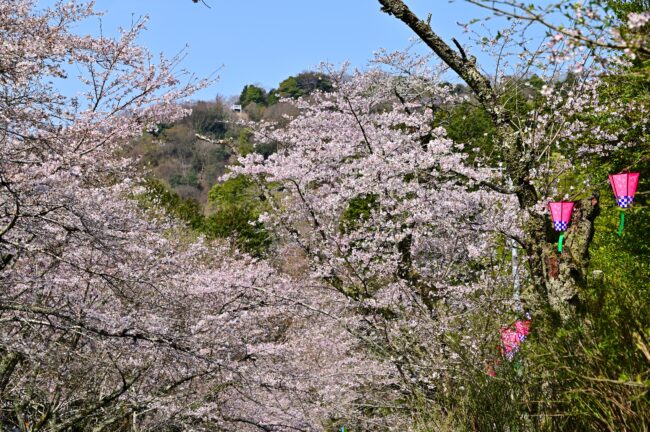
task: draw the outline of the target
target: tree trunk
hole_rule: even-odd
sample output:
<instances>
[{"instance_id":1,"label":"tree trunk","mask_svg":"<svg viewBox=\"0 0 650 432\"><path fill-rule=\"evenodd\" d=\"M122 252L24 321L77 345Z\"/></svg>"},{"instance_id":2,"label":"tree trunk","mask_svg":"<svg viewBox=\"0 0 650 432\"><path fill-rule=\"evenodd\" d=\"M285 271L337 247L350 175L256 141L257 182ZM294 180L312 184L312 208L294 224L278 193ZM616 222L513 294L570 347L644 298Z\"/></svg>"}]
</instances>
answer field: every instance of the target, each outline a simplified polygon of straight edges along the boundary
<instances>
[{"instance_id":1,"label":"tree trunk","mask_svg":"<svg viewBox=\"0 0 650 432\"><path fill-rule=\"evenodd\" d=\"M592 240L594 232L594 221L599 212L598 197L592 197L576 202L570 225L566 233L565 245L562 252L558 252L554 243L546 242L543 247L543 255L544 277L549 304L553 310L557 312L562 320L566 320L575 315L583 301L580 290L585 287L587 277L589 254L589 246Z\"/></svg>"}]
</instances>

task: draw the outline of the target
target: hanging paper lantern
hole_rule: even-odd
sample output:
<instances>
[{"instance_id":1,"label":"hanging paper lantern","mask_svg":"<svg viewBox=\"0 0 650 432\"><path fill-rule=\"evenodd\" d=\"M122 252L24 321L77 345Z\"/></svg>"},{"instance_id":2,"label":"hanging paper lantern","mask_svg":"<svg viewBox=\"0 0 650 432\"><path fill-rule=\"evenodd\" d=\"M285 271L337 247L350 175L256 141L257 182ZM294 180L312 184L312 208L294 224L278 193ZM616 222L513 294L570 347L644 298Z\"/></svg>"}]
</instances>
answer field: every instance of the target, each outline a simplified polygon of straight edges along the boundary
<instances>
[{"instance_id":1,"label":"hanging paper lantern","mask_svg":"<svg viewBox=\"0 0 650 432\"><path fill-rule=\"evenodd\" d=\"M561 232L558 244L558 251L562 252L564 236L564 231L566 231L571 218L572 211L574 206L574 202L561 201L559 202L550 202L549 207L554 229Z\"/></svg>"},{"instance_id":2,"label":"hanging paper lantern","mask_svg":"<svg viewBox=\"0 0 650 432\"><path fill-rule=\"evenodd\" d=\"M501 328L501 338L503 354L508 360L512 361L515 355L519 350L521 345L529 334L532 321L530 314L526 313L526 320L517 320L513 326Z\"/></svg>"},{"instance_id":3,"label":"hanging paper lantern","mask_svg":"<svg viewBox=\"0 0 650 432\"><path fill-rule=\"evenodd\" d=\"M640 173L622 173L614 175L609 175L609 180L613 190L615 198L619 207L622 209L626 209L632 204L639 180ZM624 228L624 213L621 211L620 222L618 231L618 235L621 236Z\"/></svg>"}]
</instances>

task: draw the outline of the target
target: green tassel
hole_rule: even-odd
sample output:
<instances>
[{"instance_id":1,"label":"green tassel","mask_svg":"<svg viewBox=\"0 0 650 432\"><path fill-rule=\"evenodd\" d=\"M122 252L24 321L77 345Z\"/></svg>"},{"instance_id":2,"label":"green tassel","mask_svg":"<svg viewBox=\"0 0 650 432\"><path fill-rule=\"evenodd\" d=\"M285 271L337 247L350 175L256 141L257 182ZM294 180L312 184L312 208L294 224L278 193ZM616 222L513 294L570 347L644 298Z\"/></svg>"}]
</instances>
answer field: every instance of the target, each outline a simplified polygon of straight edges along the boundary
<instances>
[{"instance_id":1,"label":"green tassel","mask_svg":"<svg viewBox=\"0 0 650 432\"><path fill-rule=\"evenodd\" d=\"M561 233L559 238L558 247L558 251L561 253L563 249L564 234L566 233L562 232Z\"/></svg>"},{"instance_id":2,"label":"green tassel","mask_svg":"<svg viewBox=\"0 0 650 432\"><path fill-rule=\"evenodd\" d=\"M621 210L620 221L618 231L618 235L619 237L622 236L624 228L625 217L625 213L622 211Z\"/></svg>"}]
</instances>

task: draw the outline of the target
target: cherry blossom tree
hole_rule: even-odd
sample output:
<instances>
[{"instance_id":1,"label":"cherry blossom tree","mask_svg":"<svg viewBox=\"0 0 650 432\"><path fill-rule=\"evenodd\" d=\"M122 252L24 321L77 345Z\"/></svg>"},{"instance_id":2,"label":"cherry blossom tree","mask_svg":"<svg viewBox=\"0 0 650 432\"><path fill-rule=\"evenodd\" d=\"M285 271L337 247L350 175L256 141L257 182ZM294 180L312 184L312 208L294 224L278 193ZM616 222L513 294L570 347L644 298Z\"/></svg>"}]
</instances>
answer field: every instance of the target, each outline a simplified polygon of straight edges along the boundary
<instances>
[{"instance_id":1,"label":"cherry blossom tree","mask_svg":"<svg viewBox=\"0 0 650 432\"><path fill-rule=\"evenodd\" d=\"M534 317L551 310L570 318L585 276L589 245L599 205L587 186L572 193L559 181L580 165L610 151L621 134L620 119L645 107L602 102L599 95L607 65L593 63L594 53L559 55L553 43L514 66L514 74L485 75L460 45L454 50L400 1L380 0L385 10L408 24L444 63L432 67L432 57L381 51L367 72L329 69L336 90L295 100L299 115L281 127L271 124L254 125L258 141L278 143L278 152L266 158L251 152L227 176L248 175L256 181L270 207L260 220L277 238L268 256L255 259L218 242L209 243L164 214L134 161L125 157L131 140L187 113L181 102L208 82L182 74L179 57L155 59L135 42L145 23L139 20L117 38L78 36L69 28L94 14L92 6L70 1L39 12L32 0L0 0L0 124L2 148L0 163L0 425L21 430L174 430L313 431L347 426L360 430L409 429L418 415L445 418L462 377L484 372L499 342L498 329L521 308L511 295L517 277L527 286L523 301ZM493 126L492 151L450 137L444 113L463 103L479 103ZM545 201L571 193L580 198L563 255L555 253L545 211ZM523 95L526 109L516 111L508 103L513 91L524 88L532 66L551 59L568 65L539 71L544 85ZM523 248L526 267L521 275L511 274L509 254L502 252L507 239ZM86 91L72 98L57 91L57 81L75 77L86 85ZM450 68L468 84L471 94L459 92L445 80ZM589 118L606 115L613 126L594 127ZM576 78L560 82L559 75L582 67ZM512 43L512 31L493 43Z\"/></svg>"},{"instance_id":2,"label":"cherry blossom tree","mask_svg":"<svg viewBox=\"0 0 650 432\"><path fill-rule=\"evenodd\" d=\"M311 287L279 273L270 263L260 262L221 245L207 243L174 222L157 208L156 196L146 189L135 161L125 158L130 141L160 123L174 121L187 113L181 102L209 81L195 79L179 70L180 57L155 59L135 42L146 22L138 21L115 38L76 35L70 29L79 21L95 16L91 5L63 1L41 12L32 0L0 0L0 132L0 427L25 431L94 430L316 430L338 402L337 393L344 397L372 377L372 369L362 370L363 363L349 362L333 370L334 360L347 357L357 342L339 320L327 318L327 310L337 316L346 307L319 293L315 298ZM86 87L84 92L71 98L57 91L59 81L78 78Z\"/></svg>"},{"instance_id":3,"label":"cherry blossom tree","mask_svg":"<svg viewBox=\"0 0 650 432\"><path fill-rule=\"evenodd\" d=\"M574 65L568 69L583 72L585 64L589 64L589 73L582 77L587 87L577 87L568 93L549 98L550 103L567 107L567 113L555 108L542 115L536 110L530 113L534 122L547 122L546 125L522 122L504 103L499 86L480 70L475 58L467 55L458 43L458 51L454 50L436 34L427 21L418 18L401 0L380 0L383 10L407 24L431 50L470 87L474 96L491 118L496 131L495 141L512 185L511 191L516 195L522 213L528 213L521 242L526 252L531 284L542 306L548 305L566 319L580 302L580 290L585 281L589 246L593 233L593 222L598 212L597 196L582 198L576 206L579 210L573 219L569 231L572 238L571 253L558 256L550 245L554 240L546 226L547 220L541 212L533 210L544 204L545 198L539 180L539 163L547 149L562 141L562 135L551 133L553 123L565 131L587 126L584 122L575 121L577 111L606 112L621 119L634 110L644 110L641 106L598 108L597 79L585 80L589 75L606 74L610 65L603 58L621 61L620 54L599 52L597 48L615 50L621 47L595 38L590 51L583 51L584 45L592 36L573 32L573 42L559 48L558 44L569 30L552 35L550 41L539 50L521 52L523 65L531 65L537 55L546 54L543 58L553 65L569 62ZM583 132L611 149L618 133L608 134L597 129ZM591 26L598 16L580 19L578 15L576 22L586 28L606 30L605 26ZM502 13L508 15L508 6L516 2L478 2L471 2L503 9ZM633 29L643 24L642 19L632 16L628 25ZM529 14L535 15L535 11L522 4L516 4L519 9L527 9ZM553 85L546 83L547 96L551 96ZM573 158L571 164L585 163ZM585 12L578 6L576 14ZM571 148L563 154L573 154ZM637 50L644 46L637 44ZM574 141L574 150L578 147Z\"/></svg>"},{"instance_id":4,"label":"cherry blossom tree","mask_svg":"<svg viewBox=\"0 0 650 432\"><path fill-rule=\"evenodd\" d=\"M571 49L580 46L591 48L602 48L608 51L617 51L632 55L640 54L646 56L650 53L649 39L640 30L650 22L650 4L645 0L619 1L592 0L586 1L565 0L539 4L522 2L515 0L506 0L495 2L483 0L465 0L469 3L484 9L497 16L543 26L558 41L565 40Z\"/></svg>"},{"instance_id":5,"label":"cherry blossom tree","mask_svg":"<svg viewBox=\"0 0 650 432\"><path fill-rule=\"evenodd\" d=\"M597 178L569 179L598 158L639 142L624 140L627 130L619 126L633 113L648 110L644 105L601 100L608 65L598 61L601 53L576 51L569 56L559 56L552 41L492 77L484 74L459 43L457 53L400 2L383 2L385 9L407 23L444 63L432 67L432 57L381 51L367 72L329 69L336 91L296 101L300 114L285 127L272 124L253 125L258 142L277 142L279 152L266 158L254 153L241 158L228 176L247 175L257 180L273 209L260 218L283 243L300 251L314 285L343 296L355 308L345 313L350 328L369 354L383 363L387 386L375 385L373 391L395 401L383 410L393 413L425 406L430 413L448 406L456 385L494 360L499 329L523 309L512 297L514 280L521 277L526 287L522 305L540 319L555 314L566 320L574 316L588 269L588 251L598 210ZM480 104L492 123L492 147L470 147L473 142L455 142L444 128L445 111L466 102ZM579 201L569 231L567 249L559 255L546 208L548 200L572 198ZM510 257L502 252L507 240L523 248L525 267L518 276L510 272ZM501 38L489 43L497 54L516 41L517 30L503 30ZM450 68L469 84L470 94L456 91L446 80ZM593 120L606 115L613 127L597 126ZM398 418L375 420L398 428L400 423ZM536 90L530 82L534 72L540 82ZM647 125L642 122L627 126L641 130ZM495 62L505 69L506 58Z\"/></svg>"}]
</instances>

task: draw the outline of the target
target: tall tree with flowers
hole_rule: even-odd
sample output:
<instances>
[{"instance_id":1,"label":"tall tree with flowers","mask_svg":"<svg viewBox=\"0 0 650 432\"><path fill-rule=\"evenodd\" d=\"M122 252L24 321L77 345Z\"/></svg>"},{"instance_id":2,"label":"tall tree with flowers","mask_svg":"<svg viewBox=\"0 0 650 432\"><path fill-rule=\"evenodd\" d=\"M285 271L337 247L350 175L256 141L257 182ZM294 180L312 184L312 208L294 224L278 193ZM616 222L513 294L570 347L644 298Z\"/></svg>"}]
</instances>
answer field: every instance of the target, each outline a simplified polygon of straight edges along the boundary
<instances>
[{"instance_id":1,"label":"tall tree with flowers","mask_svg":"<svg viewBox=\"0 0 650 432\"><path fill-rule=\"evenodd\" d=\"M570 231L570 253L557 256L548 245L554 240L549 234L545 217L535 210L545 198L539 175L539 163L550 146L555 145L552 137L538 131L548 132L551 123L521 126L521 122L502 101L502 87L480 71L475 58L468 55L456 41L457 49L453 48L437 35L428 22L419 18L401 0L380 0L382 10L407 24L442 61L468 84L477 100L490 116L495 129L495 144L502 157L511 185L510 192L516 196L521 210L527 217L520 242L526 251L531 284L542 306L549 305L565 318L570 317L580 300L580 290L586 280L589 246L593 233L593 222L598 213L598 197L583 198L577 205L578 212L572 220ZM575 5L576 15L571 15L575 28L559 28L550 41L547 59L556 62L571 58L578 46L585 45L593 48L628 50L632 47L640 51L647 49L644 39L632 36L625 38L619 36L603 41L600 34L607 31L607 19L601 27L593 24L599 17L592 7L589 12L596 15L589 21L576 16L585 12L582 6ZM566 130L576 109L583 110L587 104L597 102L596 94L586 100L584 94L594 89L575 87L567 99L562 95L553 95L550 83L546 87L551 104L561 104L567 109L557 121ZM524 16L494 6L492 2L471 2L492 9L511 18L525 19L541 22L554 30L554 25L544 20L545 13L536 13L537 8L514 2L503 2L520 9ZM631 29L644 25L645 14L632 13L628 25ZM611 135L607 137L607 132L595 130L593 137L611 147ZM577 70L583 71L582 63L589 62L589 57L579 56L574 58ZM619 107L609 111L622 116L626 109ZM604 60L607 55L593 53L597 60ZM549 9L565 11L561 6L554 4ZM541 117L534 110L529 113L538 121ZM580 163L577 159L568 158L568 163ZM570 43L560 45L566 36ZM537 134L532 142L530 130ZM571 128L580 127L574 122ZM588 35L584 30L592 30ZM644 109L636 105L635 109Z\"/></svg>"},{"instance_id":2,"label":"tall tree with flowers","mask_svg":"<svg viewBox=\"0 0 650 432\"><path fill-rule=\"evenodd\" d=\"M127 158L129 142L144 132L188 114L181 101L208 82L179 72L179 58L157 59L134 42L146 24L141 20L115 38L76 35L70 28L80 21L96 16L91 5L63 1L41 12L33 1L1 0L0 5L0 223L0 429L34 431L95 430L313 430L337 410L332 393L351 394L372 378L360 361L334 367L333 359L350 356L356 343L341 321L326 319L325 310L339 315L341 306L325 295L313 296L310 288L281 273L272 265L197 238L158 209L160 197L146 187L135 161ZM71 98L59 92L54 82L76 78L85 84L84 92Z\"/></svg>"},{"instance_id":3,"label":"tall tree with flowers","mask_svg":"<svg viewBox=\"0 0 650 432\"><path fill-rule=\"evenodd\" d=\"M435 34L427 22L419 19L401 2L386 1L383 8L411 26L444 64L431 67L431 57L399 52L380 52L368 72L331 71L336 91L295 102L302 113L285 128L269 124L257 125L257 140L277 143L279 151L267 158L253 153L242 159L229 176L247 175L257 179L272 209L260 219L277 233L285 250L296 250L308 265L310 278L325 291L338 293L354 307L347 321L369 354L392 366L386 369L391 386L374 388L395 395L393 405L376 407L392 413L419 407L444 417L453 397L451 389L478 366L494 362L498 329L509 320L513 285L521 275L510 274L510 258L503 255L504 239L514 240L525 252L526 305L537 318L552 315L568 320L574 317L587 277L589 251L598 210L598 196L592 195L595 178L581 178L580 168L620 149L619 141L633 130L643 130L648 122L624 123L629 116L648 111L644 104L602 99L602 91L608 85L603 75L613 63L603 62L602 52L559 50L563 37L552 37L539 51L524 54L522 61L488 77L460 45L454 50ZM466 103L478 103L489 122L484 143L452 138L448 112ZM546 203L565 197L579 198L563 252L558 253ZM519 43L520 30L513 26L488 43L497 53ZM468 96L447 83L443 77L450 67L462 77L473 93ZM512 344L505 348L512 360L517 356ZM593 122L607 115L608 123Z\"/></svg>"}]
</instances>

